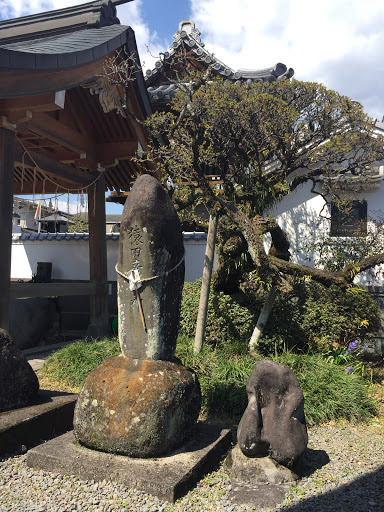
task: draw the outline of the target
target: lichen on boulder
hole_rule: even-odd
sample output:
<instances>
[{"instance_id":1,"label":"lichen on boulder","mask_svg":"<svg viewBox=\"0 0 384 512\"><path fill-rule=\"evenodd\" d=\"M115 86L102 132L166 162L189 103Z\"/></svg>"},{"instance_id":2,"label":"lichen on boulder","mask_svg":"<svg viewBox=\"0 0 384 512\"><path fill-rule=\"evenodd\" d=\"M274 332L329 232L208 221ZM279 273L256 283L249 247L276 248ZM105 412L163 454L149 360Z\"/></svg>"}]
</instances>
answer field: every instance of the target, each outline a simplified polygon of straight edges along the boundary
<instances>
[{"instance_id":1,"label":"lichen on boulder","mask_svg":"<svg viewBox=\"0 0 384 512\"><path fill-rule=\"evenodd\" d=\"M135 360L120 356L107 359L90 373L82 389L76 405L74 421L76 438L89 448L136 457L155 457L171 451L181 445L193 431L200 410L201 398L200 389L195 374L179 363L167 361Z\"/></svg>"}]
</instances>

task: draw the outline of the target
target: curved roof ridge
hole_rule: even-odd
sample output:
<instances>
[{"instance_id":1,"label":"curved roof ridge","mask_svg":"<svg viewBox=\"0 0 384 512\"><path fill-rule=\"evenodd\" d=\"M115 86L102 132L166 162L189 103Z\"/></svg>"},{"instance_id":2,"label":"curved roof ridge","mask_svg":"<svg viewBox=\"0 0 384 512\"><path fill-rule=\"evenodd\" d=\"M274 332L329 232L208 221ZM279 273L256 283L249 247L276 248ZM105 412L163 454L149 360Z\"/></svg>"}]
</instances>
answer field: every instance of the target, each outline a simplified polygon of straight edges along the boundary
<instances>
[{"instance_id":1,"label":"curved roof ridge","mask_svg":"<svg viewBox=\"0 0 384 512\"><path fill-rule=\"evenodd\" d=\"M215 72L227 79L236 81L259 82L269 81L269 82L284 78L291 78L294 74L294 70L281 63L278 63L271 67L262 69L240 69L235 71L220 60L213 54L207 51L204 43L201 39L201 33L196 27L195 23L192 19L182 20L179 24L179 28L175 33L169 51L165 52L163 61L156 61L154 69L146 71L146 80L152 100L163 99L164 94L157 98L157 88L155 85L156 79L163 67L165 63L170 63L172 58L181 46L189 47L194 55L199 61L212 66ZM169 92L171 93L173 87L169 86Z\"/></svg>"}]
</instances>

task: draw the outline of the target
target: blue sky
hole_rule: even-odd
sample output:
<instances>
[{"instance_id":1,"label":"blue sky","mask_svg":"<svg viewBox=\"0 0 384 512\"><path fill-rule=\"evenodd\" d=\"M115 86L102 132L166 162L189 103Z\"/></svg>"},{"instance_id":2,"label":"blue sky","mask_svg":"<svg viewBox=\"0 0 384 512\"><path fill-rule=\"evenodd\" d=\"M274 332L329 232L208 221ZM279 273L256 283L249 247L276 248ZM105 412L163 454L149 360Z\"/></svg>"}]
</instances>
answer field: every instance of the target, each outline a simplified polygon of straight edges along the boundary
<instances>
[{"instance_id":1,"label":"blue sky","mask_svg":"<svg viewBox=\"0 0 384 512\"><path fill-rule=\"evenodd\" d=\"M135 0L118 7L118 16L123 24L132 26L135 32L142 63L148 68L152 68L159 52L167 50L172 41L172 37L182 19L193 19L201 33L207 49L235 70L242 68L254 69L269 67L280 61L294 69L296 79L319 82L362 103L368 114L381 121L384 115L384 60L382 56L384 45L384 0L378 0L295 0L269 0L265 2L249 0ZM82 3L82 0L0 0L0 18L5 19ZM146 51L148 45L153 57Z\"/></svg>"}]
</instances>

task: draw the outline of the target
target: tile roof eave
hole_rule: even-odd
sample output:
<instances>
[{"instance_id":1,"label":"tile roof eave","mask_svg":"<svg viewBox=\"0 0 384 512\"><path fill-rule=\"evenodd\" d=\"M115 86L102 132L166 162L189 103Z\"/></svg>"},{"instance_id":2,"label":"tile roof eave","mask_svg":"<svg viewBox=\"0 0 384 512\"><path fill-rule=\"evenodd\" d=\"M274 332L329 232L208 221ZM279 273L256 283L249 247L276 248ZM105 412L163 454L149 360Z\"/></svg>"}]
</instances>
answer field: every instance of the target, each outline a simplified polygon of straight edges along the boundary
<instances>
[{"instance_id":1,"label":"tile roof eave","mask_svg":"<svg viewBox=\"0 0 384 512\"><path fill-rule=\"evenodd\" d=\"M65 69L86 64L102 58L125 44L129 38L130 27L121 25L112 25L96 29L86 29L68 34L36 40L26 41L16 43L0 44L0 67L10 69L36 70Z\"/></svg>"}]
</instances>

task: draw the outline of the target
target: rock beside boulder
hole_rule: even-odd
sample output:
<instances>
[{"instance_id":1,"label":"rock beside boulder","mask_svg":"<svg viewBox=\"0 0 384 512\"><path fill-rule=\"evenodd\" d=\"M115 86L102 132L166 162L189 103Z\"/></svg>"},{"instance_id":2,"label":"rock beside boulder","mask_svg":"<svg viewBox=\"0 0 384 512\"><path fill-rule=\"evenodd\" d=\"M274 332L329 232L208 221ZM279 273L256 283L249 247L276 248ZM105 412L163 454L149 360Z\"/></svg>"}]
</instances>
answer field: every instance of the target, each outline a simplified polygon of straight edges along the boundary
<instances>
[{"instance_id":1,"label":"rock beside boulder","mask_svg":"<svg viewBox=\"0 0 384 512\"><path fill-rule=\"evenodd\" d=\"M37 346L55 342L59 334L59 315L55 300L47 298L19 298L11 301L10 306L10 319L9 332L16 346L23 350Z\"/></svg>"},{"instance_id":2,"label":"rock beside boulder","mask_svg":"<svg viewBox=\"0 0 384 512\"><path fill-rule=\"evenodd\" d=\"M271 361L264 360L257 363L248 380L246 387L248 395L248 406L239 424L238 431L238 440L239 446L244 455L248 457L265 457L269 455L278 463L291 468L307 446L308 439L304 413L304 397L298 381L294 374L287 366Z\"/></svg>"},{"instance_id":3,"label":"rock beside boulder","mask_svg":"<svg viewBox=\"0 0 384 512\"><path fill-rule=\"evenodd\" d=\"M130 359L121 355L106 359L90 373L85 382L76 405L74 417L74 430L76 438L81 444L94 449L136 457L155 457L171 451L181 445L191 434L196 424L201 404L201 390L195 374L177 362L145 359L145 360Z\"/></svg>"},{"instance_id":4,"label":"rock beside boulder","mask_svg":"<svg viewBox=\"0 0 384 512\"><path fill-rule=\"evenodd\" d=\"M14 343L10 335L4 330L0 328L0 411L18 408L28 405L36 396L39 389L39 385L37 377L21 351Z\"/></svg>"}]
</instances>

